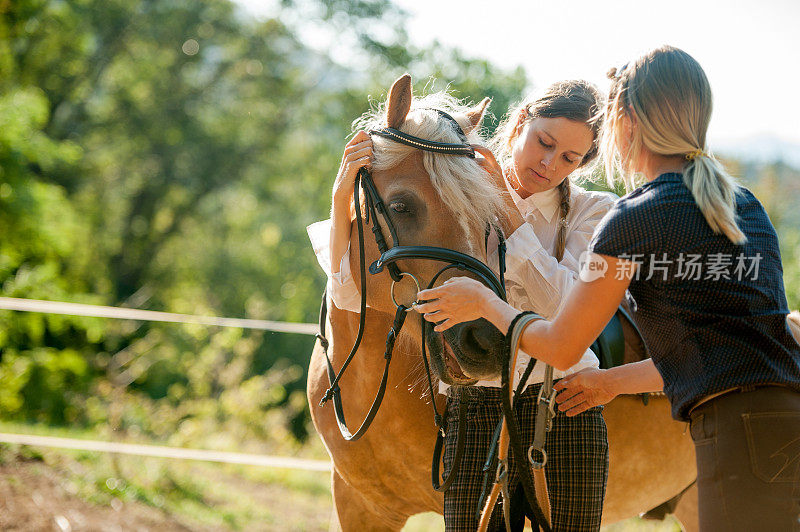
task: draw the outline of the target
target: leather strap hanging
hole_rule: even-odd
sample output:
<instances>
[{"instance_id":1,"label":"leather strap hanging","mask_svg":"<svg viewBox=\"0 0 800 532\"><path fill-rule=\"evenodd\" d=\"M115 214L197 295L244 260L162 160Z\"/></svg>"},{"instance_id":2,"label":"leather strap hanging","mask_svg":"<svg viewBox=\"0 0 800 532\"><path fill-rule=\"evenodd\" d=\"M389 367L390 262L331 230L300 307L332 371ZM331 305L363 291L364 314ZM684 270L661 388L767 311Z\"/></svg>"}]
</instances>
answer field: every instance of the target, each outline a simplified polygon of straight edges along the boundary
<instances>
[{"instance_id":1,"label":"leather strap hanging","mask_svg":"<svg viewBox=\"0 0 800 532\"><path fill-rule=\"evenodd\" d=\"M498 464L494 484L490 492L480 517L478 531L483 532L487 530L493 509L501 493L503 494L504 514L507 530L510 530L510 493L508 487L508 452L510 437L507 420L504 416L497 449ZM531 312L525 312L518 315L512 322L507 335L510 339L508 347L510 378L514 371L521 337L528 325L534 321L542 319L538 314ZM534 470L534 480L537 503L542 515L536 520L544 518L545 522L541 523L543 530L550 530L551 514L549 499L543 466L540 471L540 478L535 478L539 475ZM509 400L513 401L514 396L513 385L508 385ZM550 388L552 391L552 367L548 366L550 375ZM520 468L524 467L524 458L519 456ZM531 369L530 366L523 377L526 381Z\"/></svg>"}]
</instances>

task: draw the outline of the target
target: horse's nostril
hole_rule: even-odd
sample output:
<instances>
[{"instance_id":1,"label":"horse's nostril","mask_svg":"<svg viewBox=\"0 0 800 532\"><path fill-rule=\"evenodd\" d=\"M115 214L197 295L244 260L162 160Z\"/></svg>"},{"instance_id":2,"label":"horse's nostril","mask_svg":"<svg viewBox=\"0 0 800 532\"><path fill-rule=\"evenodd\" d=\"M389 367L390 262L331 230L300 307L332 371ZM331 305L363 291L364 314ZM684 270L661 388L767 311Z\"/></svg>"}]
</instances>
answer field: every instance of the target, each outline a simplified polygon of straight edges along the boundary
<instances>
[{"instance_id":1,"label":"horse's nostril","mask_svg":"<svg viewBox=\"0 0 800 532\"><path fill-rule=\"evenodd\" d=\"M483 327L476 324L469 324L463 331L461 341L462 347L471 352L485 352L490 351L492 342L491 333L487 327Z\"/></svg>"}]
</instances>

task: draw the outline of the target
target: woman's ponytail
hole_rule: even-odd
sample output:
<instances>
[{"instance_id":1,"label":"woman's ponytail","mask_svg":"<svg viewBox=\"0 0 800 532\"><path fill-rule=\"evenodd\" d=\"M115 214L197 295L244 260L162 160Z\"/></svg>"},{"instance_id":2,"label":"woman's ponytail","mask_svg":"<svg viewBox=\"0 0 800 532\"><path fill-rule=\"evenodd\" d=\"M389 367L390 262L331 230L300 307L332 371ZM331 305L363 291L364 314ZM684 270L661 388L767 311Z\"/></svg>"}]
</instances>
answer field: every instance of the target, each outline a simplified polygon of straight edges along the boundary
<instances>
[{"instance_id":1,"label":"woman's ponytail","mask_svg":"<svg viewBox=\"0 0 800 532\"><path fill-rule=\"evenodd\" d=\"M683 178L687 188L691 191L696 203L713 232L726 235L729 240L735 244L742 245L748 240L739 227L736 218L736 195L739 187L718 161L710 155L704 153L693 158L684 168Z\"/></svg>"}]
</instances>

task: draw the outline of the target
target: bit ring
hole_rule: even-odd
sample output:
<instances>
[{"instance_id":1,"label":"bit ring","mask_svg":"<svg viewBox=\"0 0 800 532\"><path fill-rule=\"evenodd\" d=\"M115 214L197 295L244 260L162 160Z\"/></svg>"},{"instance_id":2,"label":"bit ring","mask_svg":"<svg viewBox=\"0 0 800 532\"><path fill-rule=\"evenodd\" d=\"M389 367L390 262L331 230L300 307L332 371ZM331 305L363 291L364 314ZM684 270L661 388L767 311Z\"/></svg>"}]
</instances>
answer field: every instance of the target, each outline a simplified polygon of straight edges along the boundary
<instances>
[{"instance_id":1,"label":"bit ring","mask_svg":"<svg viewBox=\"0 0 800 532\"><path fill-rule=\"evenodd\" d=\"M421 291L419 282L416 277L412 274L408 272L400 272L400 275L404 277L408 276L413 280L417 288L417 292ZM395 296L395 286L397 282L393 280L392 283L390 293L393 303L398 307L402 306L397 302ZM416 303L416 299L412 304L412 306Z\"/></svg>"}]
</instances>

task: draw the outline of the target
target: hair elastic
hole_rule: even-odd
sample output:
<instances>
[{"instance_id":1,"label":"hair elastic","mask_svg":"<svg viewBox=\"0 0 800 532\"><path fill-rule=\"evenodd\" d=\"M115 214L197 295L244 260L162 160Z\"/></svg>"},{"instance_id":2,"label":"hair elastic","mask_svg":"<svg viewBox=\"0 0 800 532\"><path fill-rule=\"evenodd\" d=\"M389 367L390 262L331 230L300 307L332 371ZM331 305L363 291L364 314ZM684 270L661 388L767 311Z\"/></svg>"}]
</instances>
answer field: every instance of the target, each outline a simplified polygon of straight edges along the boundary
<instances>
[{"instance_id":1,"label":"hair elastic","mask_svg":"<svg viewBox=\"0 0 800 532\"><path fill-rule=\"evenodd\" d=\"M686 160L692 161L699 157L709 157L708 153L701 149L697 149L691 152L690 152L685 155Z\"/></svg>"}]
</instances>

